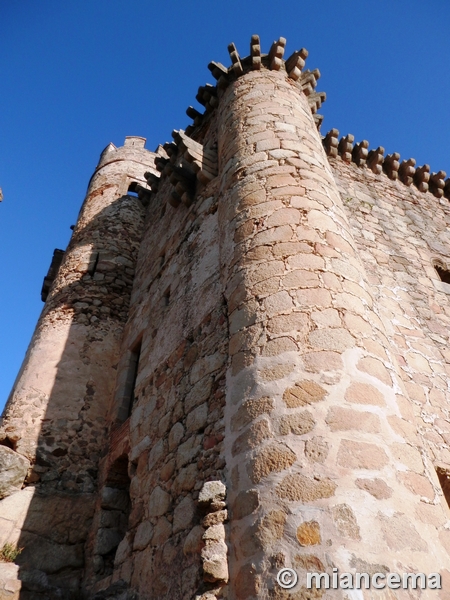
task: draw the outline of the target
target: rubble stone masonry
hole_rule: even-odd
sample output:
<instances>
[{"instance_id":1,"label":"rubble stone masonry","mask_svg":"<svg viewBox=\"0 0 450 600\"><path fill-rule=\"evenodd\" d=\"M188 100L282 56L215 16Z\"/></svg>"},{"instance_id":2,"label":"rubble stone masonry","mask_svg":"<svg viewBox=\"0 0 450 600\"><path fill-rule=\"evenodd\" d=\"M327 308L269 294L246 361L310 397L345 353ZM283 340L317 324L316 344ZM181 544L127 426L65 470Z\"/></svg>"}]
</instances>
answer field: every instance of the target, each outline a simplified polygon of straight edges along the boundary
<instances>
[{"instance_id":1,"label":"rubble stone masonry","mask_svg":"<svg viewBox=\"0 0 450 600\"><path fill-rule=\"evenodd\" d=\"M315 91L320 72L304 70L307 53L303 48L284 61L283 37L262 55L258 36L252 36L250 56L243 60L230 44L231 68L213 62L208 66L218 85L201 86L196 99L205 106L204 115L190 107L193 126L172 132L175 141L148 152L142 138L127 138L124 148L108 147L103 153L60 268L49 269L49 296L2 420L0 454L0 540L25 548L15 564L0 563L0 600L67 598L149 600L295 600L315 598L418 598L418 590L307 590L306 572L440 573L442 590L421 589L420 598L450 600L450 428L449 399L450 186L445 174L390 155L332 130L322 137L318 110L325 96ZM295 568L300 582L290 591L279 586L275 577L283 567Z\"/></svg>"}]
</instances>

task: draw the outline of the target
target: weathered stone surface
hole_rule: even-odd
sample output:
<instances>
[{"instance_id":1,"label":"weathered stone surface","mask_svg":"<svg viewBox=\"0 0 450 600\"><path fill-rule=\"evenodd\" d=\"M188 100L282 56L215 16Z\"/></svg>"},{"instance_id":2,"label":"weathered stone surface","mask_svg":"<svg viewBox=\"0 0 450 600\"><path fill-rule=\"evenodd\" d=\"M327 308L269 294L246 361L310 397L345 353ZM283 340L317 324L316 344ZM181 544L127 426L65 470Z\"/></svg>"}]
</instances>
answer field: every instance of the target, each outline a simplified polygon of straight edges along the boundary
<instances>
[{"instance_id":1,"label":"weathered stone surface","mask_svg":"<svg viewBox=\"0 0 450 600\"><path fill-rule=\"evenodd\" d=\"M359 411L338 407L332 407L328 412L325 420L332 431L358 430L370 433L376 433L380 431L380 424L379 417L375 414L364 411Z\"/></svg>"},{"instance_id":2,"label":"weathered stone surface","mask_svg":"<svg viewBox=\"0 0 450 600\"><path fill-rule=\"evenodd\" d=\"M195 506L193 500L189 496L185 496L176 507L174 511L173 522L173 533L177 533L188 528L191 524L193 520L195 512Z\"/></svg>"},{"instance_id":3,"label":"weathered stone surface","mask_svg":"<svg viewBox=\"0 0 450 600\"><path fill-rule=\"evenodd\" d=\"M11 449L5 446L0 445L0 499L10 495L15 492L21 489L30 466L30 463L27 459Z\"/></svg>"},{"instance_id":4,"label":"weathered stone surface","mask_svg":"<svg viewBox=\"0 0 450 600\"><path fill-rule=\"evenodd\" d=\"M385 402L382 394L373 386L369 384L353 382L345 392L345 398L348 402L363 404L371 404L377 406L384 406Z\"/></svg>"},{"instance_id":5,"label":"weathered stone surface","mask_svg":"<svg viewBox=\"0 0 450 600\"><path fill-rule=\"evenodd\" d=\"M318 437L314 437L306 441L305 448L305 456L313 462L322 463L326 460L329 452L329 445L325 439Z\"/></svg>"},{"instance_id":6,"label":"weathered stone surface","mask_svg":"<svg viewBox=\"0 0 450 600\"><path fill-rule=\"evenodd\" d=\"M286 525L286 515L283 511L277 510L271 512L264 516L261 522L257 528L256 536L261 542L263 548L267 548L277 540L279 540L283 538L285 523Z\"/></svg>"},{"instance_id":7,"label":"weathered stone surface","mask_svg":"<svg viewBox=\"0 0 450 600\"><path fill-rule=\"evenodd\" d=\"M215 541L214 543L208 544L201 550L203 571L203 577L206 582L220 582L227 583L229 576L228 572L227 553L227 545L222 541Z\"/></svg>"},{"instance_id":8,"label":"weathered stone surface","mask_svg":"<svg viewBox=\"0 0 450 600\"><path fill-rule=\"evenodd\" d=\"M266 397L249 400L244 403L233 416L232 421L232 427L233 431L236 431L243 427L262 414L269 414L273 410L274 404L273 399Z\"/></svg>"},{"instance_id":9,"label":"weathered stone surface","mask_svg":"<svg viewBox=\"0 0 450 600\"><path fill-rule=\"evenodd\" d=\"M285 416L280 419L279 431L281 435L286 435L290 433L301 435L305 434L311 431L315 425L315 421L312 415L309 411L303 411Z\"/></svg>"},{"instance_id":10,"label":"weathered stone surface","mask_svg":"<svg viewBox=\"0 0 450 600\"><path fill-rule=\"evenodd\" d=\"M207 505L219 501L223 501L226 496L226 488L225 484L221 481L207 481L202 487L200 491L198 500L199 504Z\"/></svg>"},{"instance_id":11,"label":"weathered stone surface","mask_svg":"<svg viewBox=\"0 0 450 600\"><path fill-rule=\"evenodd\" d=\"M320 373L326 371L332 371L341 369L343 365L341 357L339 353L331 351L326 351L324 350L305 354L304 358L306 370L313 373Z\"/></svg>"},{"instance_id":12,"label":"weathered stone surface","mask_svg":"<svg viewBox=\"0 0 450 600\"><path fill-rule=\"evenodd\" d=\"M186 539L183 547L183 551L185 555L196 553L200 553L204 545L203 537L205 530L202 526L196 525L189 533Z\"/></svg>"},{"instance_id":13,"label":"weathered stone surface","mask_svg":"<svg viewBox=\"0 0 450 600\"><path fill-rule=\"evenodd\" d=\"M423 465L423 461L419 451L415 448L408 444L403 444L395 443L391 445L390 449L394 457L405 465L410 469L420 474L423 473L424 468Z\"/></svg>"},{"instance_id":14,"label":"weathered stone surface","mask_svg":"<svg viewBox=\"0 0 450 600\"><path fill-rule=\"evenodd\" d=\"M233 518L237 520L241 519L255 511L259 504L259 495L257 490L252 490L250 489L239 493L234 502L232 510Z\"/></svg>"},{"instance_id":15,"label":"weathered stone surface","mask_svg":"<svg viewBox=\"0 0 450 600\"><path fill-rule=\"evenodd\" d=\"M380 469L387 464L389 460L383 448L374 444L363 442L358 442L350 440L342 440L339 449L337 459L338 464L344 467L355 469Z\"/></svg>"},{"instance_id":16,"label":"weathered stone surface","mask_svg":"<svg viewBox=\"0 0 450 600\"><path fill-rule=\"evenodd\" d=\"M425 498L429 501L433 500L435 496L435 491L429 480L425 477L416 473L406 472L402 473L399 473L398 477L402 482L412 493L416 494L421 497Z\"/></svg>"},{"instance_id":17,"label":"weathered stone surface","mask_svg":"<svg viewBox=\"0 0 450 600\"><path fill-rule=\"evenodd\" d=\"M154 528L153 535L150 543L154 546L162 546L169 538L172 532L172 527L170 522L164 517L160 517L157 522Z\"/></svg>"},{"instance_id":18,"label":"weathered stone surface","mask_svg":"<svg viewBox=\"0 0 450 600\"><path fill-rule=\"evenodd\" d=\"M392 386L392 380L388 370L386 368L382 362L377 359L371 357L367 357L360 360L357 366L358 369L378 379L383 383L388 386Z\"/></svg>"},{"instance_id":19,"label":"weathered stone surface","mask_svg":"<svg viewBox=\"0 0 450 600\"><path fill-rule=\"evenodd\" d=\"M318 521L309 521L301 524L297 529L296 537L298 541L301 546L307 546L316 545L321 543L320 527Z\"/></svg>"},{"instance_id":20,"label":"weathered stone surface","mask_svg":"<svg viewBox=\"0 0 450 600\"><path fill-rule=\"evenodd\" d=\"M252 563L247 563L242 567L237 575L235 580L233 583L236 596L244 600L254 596L259 593L261 586L261 582L254 566Z\"/></svg>"},{"instance_id":21,"label":"weathered stone surface","mask_svg":"<svg viewBox=\"0 0 450 600\"><path fill-rule=\"evenodd\" d=\"M217 524L223 523L228 520L228 511L225 509L219 510L210 513L205 516L202 521L202 525L205 527L210 527Z\"/></svg>"},{"instance_id":22,"label":"weathered stone surface","mask_svg":"<svg viewBox=\"0 0 450 600\"><path fill-rule=\"evenodd\" d=\"M184 435L184 427L180 422L176 422L173 426L169 434L168 442L169 446L169 450L174 450L179 444Z\"/></svg>"},{"instance_id":23,"label":"weathered stone surface","mask_svg":"<svg viewBox=\"0 0 450 600\"><path fill-rule=\"evenodd\" d=\"M426 542L420 537L417 531L411 522L406 516L396 512L394 515L390 517L380 514L381 525L385 540L390 548L397 551L403 551L408 548L412 550L421 551L427 551L428 547Z\"/></svg>"},{"instance_id":24,"label":"weathered stone surface","mask_svg":"<svg viewBox=\"0 0 450 600\"><path fill-rule=\"evenodd\" d=\"M257 447L263 440L270 438L273 436L270 426L269 421L265 419L260 419L260 420L250 425L247 431L246 431L237 438L233 444L232 449L232 454L235 455L239 454L243 451Z\"/></svg>"},{"instance_id":25,"label":"weathered stone surface","mask_svg":"<svg viewBox=\"0 0 450 600\"><path fill-rule=\"evenodd\" d=\"M169 494L161 488L162 487L157 486L150 495L148 507L148 513L150 517L155 517L164 515L168 510L171 504L171 498Z\"/></svg>"},{"instance_id":26,"label":"weathered stone surface","mask_svg":"<svg viewBox=\"0 0 450 600\"><path fill-rule=\"evenodd\" d=\"M296 555L294 558L294 563L296 567L304 569L308 572L325 572L325 568L322 562L317 556L309 554L304 554L300 555Z\"/></svg>"},{"instance_id":27,"label":"weathered stone surface","mask_svg":"<svg viewBox=\"0 0 450 600\"><path fill-rule=\"evenodd\" d=\"M133 546L134 550L142 550L146 548L150 542L153 534L153 525L148 521L142 521L139 525L136 531Z\"/></svg>"},{"instance_id":28,"label":"weathered stone surface","mask_svg":"<svg viewBox=\"0 0 450 600\"><path fill-rule=\"evenodd\" d=\"M262 370L260 374L262 379L266 381L270 381L284 378L291 373L294 369L296 365L287 365L282 364Z\"/></svg>"},{"instance_id":29,"label":"weathered stone surface","mask_svg":"<svg viewBox=\"0 0 450 600\"><path fill-rule=\"evenodd\" d=\"M342 352L355 345L355 340L347 330L343 329L317 329L309 334L308 338L311 346L323 350L329 350L338 352Z\"/></svg>"},{"instance_id":30,"label":"weathered stone surface","mask_svg":"<svg viewBox=\"0 0 450 600\"><path fill-rule=\"evenodd\" d=\"M313 381L305 380L298 383L293 387L286 389L283 396L284 401L289 408L295 408L323 400L327 394L326 390Z\"/></svg>"},{"instance_id":31,"label":"weathered stone surface","mask_svg":"<svg viewBox=\"0 0 450 600\"><path fill-rule=\"evenodd\" d=\"M392 497L392 489L381 479L376 478L374 479L356 479L355 484L361 489L366 491L376 498L380 500L386 499Z\"/></svg>"},{"instance_id":32,"label":"weathered stone surface","mask_svg":"<svg viewBox=\"0 0 450 600\"><path fill-rule=\"evenodd\" d=\"M282 444L272 444L259 451L251 463L250 476L253 482L257 483L272 472L280 472L294 464L296 457L295 453L286 446Z\"/></svg>"},{"instance_id":33,"label":"weathered stone surface","mask_svg":"<svg viewBox=\"0 0 450 600\"><path fill-rule=\"evenodd\" d=\"M333 520L340 534L344 536L355 540L359 540L361 539L359 526L358 526L356 518L350 506L346 504L340 504L332 507L331 511Z\"/></svg>"},{"instance_id":34,"label":"weathered stone surface","mask_svg":"<svg viewBox=\"0 0 450 600\"><path fill-rule=\"evenodd\" d=\"M277 488L277 493L280 498L287 499L293 501L311 502L321 498L328 498L334 495L337 485L329 479L325 478L321 478L313 479L300 474L286 475Z\"/></svg>"}]
</instances>

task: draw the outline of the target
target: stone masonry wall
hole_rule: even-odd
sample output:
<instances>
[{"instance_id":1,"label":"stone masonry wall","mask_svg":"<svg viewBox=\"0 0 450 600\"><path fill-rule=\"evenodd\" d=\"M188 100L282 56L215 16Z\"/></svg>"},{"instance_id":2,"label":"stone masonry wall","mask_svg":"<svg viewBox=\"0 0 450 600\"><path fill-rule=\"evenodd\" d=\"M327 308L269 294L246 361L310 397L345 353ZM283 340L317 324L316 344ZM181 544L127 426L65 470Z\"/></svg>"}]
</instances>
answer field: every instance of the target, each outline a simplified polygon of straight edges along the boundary
<instances>
[{"instance_id":1,"label":"stone masonry wall","mask_svg":"<svg viewBox=\"0 0 450 600\"><path fill-rule=\"evenodd\" d=\"M429 470L436 469L442 473L448 473L450 466L450 426L448 409L450 364L450 355L448 347L450 318L449 285L441 281L434 267L437 263L448 269L450 258L450 208L446 199L439 200L430 193L421 193L415 186L408 187L399 181L392 181L385 174L375 175L368 169L345 163L340 157L330 161L350 222L359 253L367 270L379 314L395 352L402 379L410 401L402 405L402 415L409 423L406 433L409 449L416 448L421 454ZM399 472L398 477L410 493L419 495L423 500L415 510L418 521L433 523L441 528L440 539L450 553L450 539L448 531L444 526L448 519L448 512L442 509L439 499L442 493L439 486L432 486L425 478L421 463L417 463L411 472L405 471L405 464L410 466L410 460L404 452L398 451L395 457ZM387 357L382 349L373 347L383 362Z\"/></svg>"},{"instance_id":2,"label":"stone masonry wall","mask_svg":"<svg viewBox=\"0 0 450 600\"><path fill-rule=\"evenodd\" d=\"M284 565L296 567L304 584L306 570L377 570L403 572L409 568L428 573L447 568L447 552L439 540L439 523L448 518L448 508L440 493L436 472L411 442L413 428L404 407L409 405L395 353L374 303L371 286L356 247L339 193L308 107L295 85L281 73L257 71L246 74L228 88L220 102L219 141L221 256L229 312L231 368L227 376L227 397L225 441L231 505L230 570L234 598L291 597L274 583L277 570ZM428 501L440 519L417 520L417 513L428 509ZM298 590L292 597L303 598L306 591ZM403 460L403 475L398 474L398 462Z\"/></svg>"},{"instance_id":3,"label":"stone masonry wall","mask_svg":"<svg viewBox=\"0 0 450 600\"><path fill-rule=\"evenodd\" d=\"M144 236L141 245L129 319L125 331L112 422L116 422L123 400L123 387L126 383L130 351L140 342L140 357L134 394L135 398L125 435L129 435L130 495L132 506L127 533L116 554L113 574L108 574L99 560L96 542L92 541L95 568L88 573L89 588L93 590L111 589L115 583L123 582L143 598L192 598L215 583L204 583L201 556L204 512L198 504L199 491L205 481L224 479L223 420L228 333L227 315L220 283L217 206L217 179L206 186L198 185L194 204L189 208L182 204L176 209L169 202L173 188L166 178L149 204ZM214 121L205 135L209 139L215 135ZM96 537L102 535L101 526Z\"/></svg>"}]
</instances>

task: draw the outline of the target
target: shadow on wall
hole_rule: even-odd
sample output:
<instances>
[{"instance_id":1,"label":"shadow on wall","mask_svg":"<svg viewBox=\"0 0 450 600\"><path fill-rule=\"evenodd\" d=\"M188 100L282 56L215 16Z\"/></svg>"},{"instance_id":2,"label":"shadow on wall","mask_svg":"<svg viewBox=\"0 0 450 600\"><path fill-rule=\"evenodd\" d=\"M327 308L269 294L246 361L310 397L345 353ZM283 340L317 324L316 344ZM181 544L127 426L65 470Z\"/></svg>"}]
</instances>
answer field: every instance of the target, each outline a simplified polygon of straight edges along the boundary
<instances>
[{"instance_id":1,"label":"shadow on wall","mask_svg":"<svg viewBox=\"0 0 450 600\"><path fill-rule=\"evenodd\" d=\"M23 489L5 497L0 503L0 548L6 541L24 549L16 561L18 565L0 563L0 594L7 578L21 600L63 598L82 598L81 588L86 554L95 555L95 569L100 579L112 572L115 552L126 531L130 508L128 468L128 458L125 451L110 467L105 463L110 444L109 415L114 388L123 327L127 319L130 295L145 211L141 202L130 194L118 198L100 212L83 228L76 229L48 298L4 414L0 436L9 456L28 466L25 455L31 464ZM91 532L95 510L99 531ZM99 469L106 474L106 481L99 481Z\"/></svg>"}]
</instances>

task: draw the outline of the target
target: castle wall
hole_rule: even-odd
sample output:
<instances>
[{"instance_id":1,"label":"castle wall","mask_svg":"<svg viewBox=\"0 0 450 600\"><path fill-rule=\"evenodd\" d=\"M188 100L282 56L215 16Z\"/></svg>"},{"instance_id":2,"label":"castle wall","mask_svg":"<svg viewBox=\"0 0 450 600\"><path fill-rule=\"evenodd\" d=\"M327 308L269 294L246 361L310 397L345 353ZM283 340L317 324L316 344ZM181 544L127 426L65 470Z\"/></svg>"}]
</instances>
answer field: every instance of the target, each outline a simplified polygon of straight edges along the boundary
<instances>
[{"instance_id":1,"label":"castle wall","mask_svg":"<svg viewBox=\"0 0 450 600\"><path fill-rule=\"evenodd\" d=\"M230 570L234 598L285 597L275 583L276 570L287 564L297 569L303 582L311 569L324 571L335 565L342 571L384 568L397 573L407 570L405 555L413 569L428 573L447 567L446 547L438 542L437 520L416 517L427 503L438 503L429 511L442 522L448 518L448 508L439 492L439 482L433 468L421 454L406 409L408 402L396 356L384 327L335 182L304 97L280 74L264 71L244 74L224 95L220 104L219 149L225 251L221 255L229 310L231 367L228 373L225 446L231 507ZM399 457L403 458L403 473L398 473Z\"/></svg>"},{"instance_id":2,"label":"castle wall","mask_svg":"<svg viewBox=\"0 0 450 600\"><path fill-rule=\"evenodd\" d=\"M406 488L405 494L413 494L422 498L416 509L416 517L420 522L432 523L442 528L439 535L446 549L450 550L449 538L444 527L449 515L432 471L437 470L445 479L450 467L449 441L448 386L450 356L448 347L450 316L449 285L441 281L435 268L436 263L448 269L450 254L450 210L446 199L439 200L430 193L422 193L414 186L408 187L400 181L392 181L385 174L375 175L370 169L358 167L338 158L329 160L352 228L353 237L368 274L376 303L376 310L382 321L400 368L399 374L410 401L401 404L402 421L392 422L394 429L406 436L408 452L398 446L393 446L399 479ZM385 351L366 338L364 343L371 346L381 360L386 361ZM411 448L420 452L425 464L411 462ZM361 339L365 338L364 323L354 323L354 331ZM423 477L427 475L433 486Z\"/></svg>"},{"instance_id":3,"label":"castle wall","mask_svg":"<svg viewBox=\"0 0 450 600\"><path fill-rule=\"evenodd\" d=\"M200 551L204 529L200 525L202 515L197 506L199 491L206 480L224 478L223 435L223 413L228 334L228 326L220 279L218 237L217 180L206 186L198 186L194 205L188 209L183 203L176 209L168 203L173 187L166 178L148 206L144 237L141 244L129 320L125 330L114 405L110 417L113 423L127 418L126 403L131 401L123 392L126 387L131 352L139 343L140 353L132 413L121 436L129 437L130 491L132 506L127 533L116 554L114 575L109 574L98 553L98 544L92 540L93 567L88 574L89 585L98 590L108 587L116 581L126 580L141 597L191 598L202 585ZM214 133L214 123L209 127L208 140ZM110 462L103 467L107 474Z\"/></svg>"}]
</instances>

